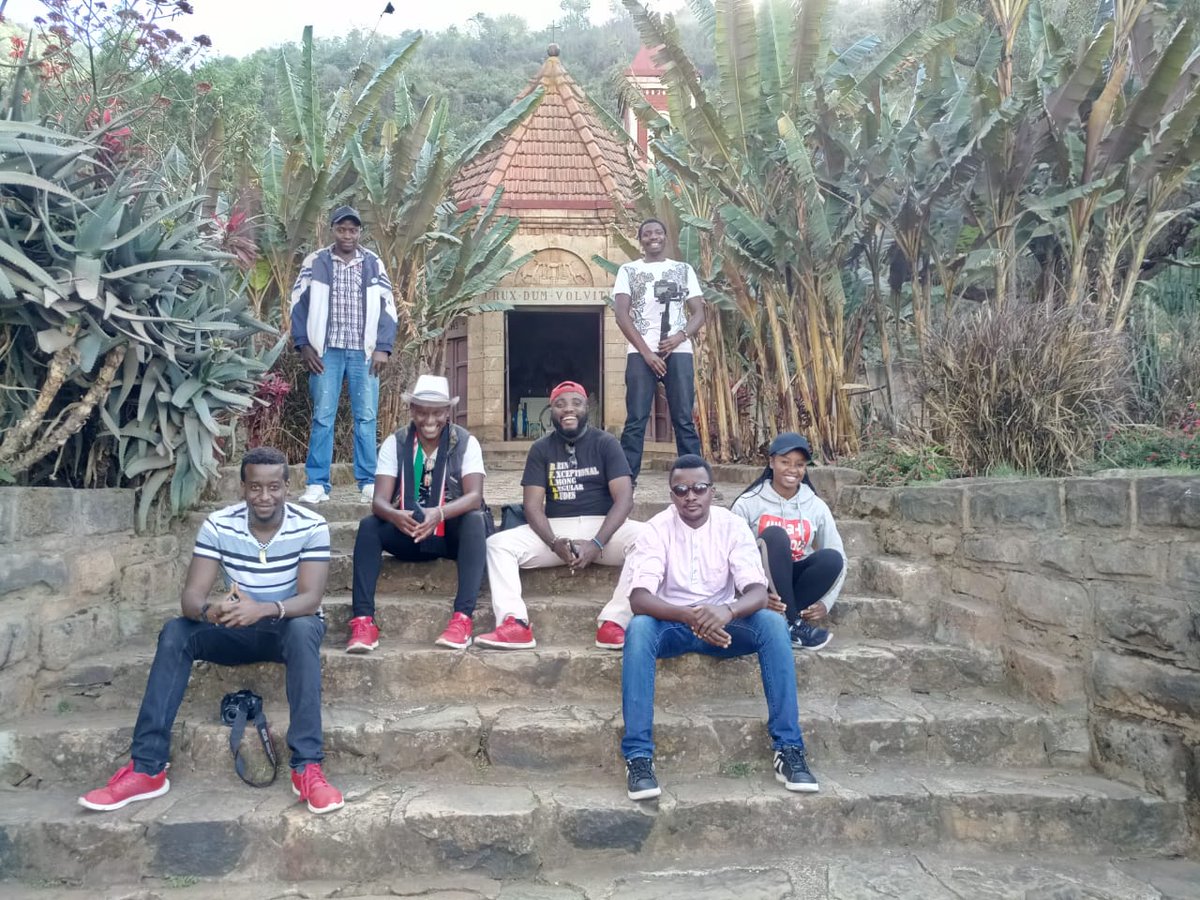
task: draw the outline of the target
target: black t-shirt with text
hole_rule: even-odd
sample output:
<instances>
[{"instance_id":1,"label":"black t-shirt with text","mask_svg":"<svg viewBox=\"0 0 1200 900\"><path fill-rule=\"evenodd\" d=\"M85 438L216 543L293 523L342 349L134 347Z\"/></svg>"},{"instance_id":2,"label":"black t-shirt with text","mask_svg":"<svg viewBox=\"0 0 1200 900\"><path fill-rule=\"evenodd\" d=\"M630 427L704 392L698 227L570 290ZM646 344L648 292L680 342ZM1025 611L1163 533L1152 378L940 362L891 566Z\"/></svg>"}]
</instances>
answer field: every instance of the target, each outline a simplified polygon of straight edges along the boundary
<instances>
[{"instance_id":1,"label":"black t-shirt with text","mask_svg":"<svg viewBox=\"0 0 1200 900\"><path fill-rule=\"evenodd\" d=\"M573 445L574 459L564 438L553 431L533 443L528 454L522 481L522 486L540 486L546 489L545 513L548 518L582 516L605 516L614 502L607 483L614 478L631 475L631 469L616 437L600 429L589 427Z\"/></svg>"}]
</instances>

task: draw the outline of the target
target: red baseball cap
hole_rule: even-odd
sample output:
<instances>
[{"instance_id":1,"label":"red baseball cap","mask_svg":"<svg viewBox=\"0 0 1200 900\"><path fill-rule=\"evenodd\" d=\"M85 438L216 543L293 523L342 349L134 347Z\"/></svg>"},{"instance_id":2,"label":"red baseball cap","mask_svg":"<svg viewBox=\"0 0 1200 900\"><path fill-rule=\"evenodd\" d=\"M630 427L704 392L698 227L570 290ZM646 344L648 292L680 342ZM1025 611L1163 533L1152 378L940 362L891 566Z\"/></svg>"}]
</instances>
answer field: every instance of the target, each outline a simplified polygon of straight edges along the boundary
<instances>
[{"instance_id":1,"label":"red baseball cap","mask_svg":"<svg viewBox=\"0 0 1200 900\"><path fill-rule=\"evenodd\" d=\"M549 399L551 403L561 394L569 392L575 392L581 394L586 399L588 395L584 387L577 382L569 381L564 381L553 388L550 394Z\"/></svg>"}]
</instances>

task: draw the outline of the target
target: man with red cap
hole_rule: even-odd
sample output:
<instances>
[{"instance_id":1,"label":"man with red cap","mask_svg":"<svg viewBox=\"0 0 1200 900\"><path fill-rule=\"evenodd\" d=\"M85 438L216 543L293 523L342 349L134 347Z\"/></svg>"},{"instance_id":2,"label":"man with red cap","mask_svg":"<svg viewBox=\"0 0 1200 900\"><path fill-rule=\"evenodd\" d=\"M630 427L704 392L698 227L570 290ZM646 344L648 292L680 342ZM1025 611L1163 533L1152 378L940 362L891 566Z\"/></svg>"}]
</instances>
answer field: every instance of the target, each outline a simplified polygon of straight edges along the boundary
<instances>
[{"instance_id":1,"label":"man with red cap","mask_svg":"<svg viewBox=\"0 0 1200 900\"><path fill-rule=\"evenodd\" d=\"M576 573L595 563L619 567L641 531L643 523L627 521L633 505L631 469L617 439L605 431L588 427L588 400L585 388L576 382L562 382L549 394L553 430L531 446L522 479L524 510L527 524L497 533L487 540L487 567L497 630L474 639L477 646L501 649L528 649L536 646L521 590L519 570L567 565ZM620 584L599 615L596 645L607 649L622 649L631 614L627 591Z\"/></svg>"}]
</instances>

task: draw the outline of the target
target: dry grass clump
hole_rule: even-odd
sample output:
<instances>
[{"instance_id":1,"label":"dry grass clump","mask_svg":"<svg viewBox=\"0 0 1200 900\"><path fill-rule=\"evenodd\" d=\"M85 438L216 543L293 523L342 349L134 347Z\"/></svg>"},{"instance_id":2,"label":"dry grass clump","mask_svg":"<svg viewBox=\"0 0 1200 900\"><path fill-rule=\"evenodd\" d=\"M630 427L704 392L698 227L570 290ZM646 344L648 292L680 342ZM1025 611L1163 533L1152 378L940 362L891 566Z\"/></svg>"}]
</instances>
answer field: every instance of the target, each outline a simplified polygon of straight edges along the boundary
<instances>
[{"instance_id":1,"label":"dry grass clump","mask_svg":"<svg viewBox=\"0 0 1200 900\"><path fill-rule=\"evenodd\" d=\"M1085 311L1074 309L1047 310L1043 305L1023 304L1001 311L987 306L977 314L959 319L931 341L921 377L924 406L931 434L966 474L986 474L1001 468L1047 475L1069 472L1090 459L1097 441L1112 423L1122 418L1129 391L1128 353L1122 338L1099 326Z\"/></svg>"}]
</instances>

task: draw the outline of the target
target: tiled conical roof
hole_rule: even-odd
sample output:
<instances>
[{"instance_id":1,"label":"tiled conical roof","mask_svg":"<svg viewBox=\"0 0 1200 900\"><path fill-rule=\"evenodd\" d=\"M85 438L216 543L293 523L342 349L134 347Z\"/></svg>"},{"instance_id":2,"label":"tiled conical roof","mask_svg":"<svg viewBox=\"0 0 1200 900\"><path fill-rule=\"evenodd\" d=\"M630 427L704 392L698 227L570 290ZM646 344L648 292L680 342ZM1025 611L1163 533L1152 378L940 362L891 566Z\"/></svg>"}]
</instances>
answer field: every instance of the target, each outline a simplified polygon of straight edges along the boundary
<instances>
[{"instance_id":1,"label":"tiled conical roof","mask_svg":"<svg viewBox=\"0 0 1200 900\"><path fill-rule=\"evenodd\" d=\"M452 190L461 207L486 204L501 184L504 190L500 210L518 214L525 210L602 210L632 204L637 175L622 142L608 132L580 87L574 82L559 59L557 45L551 45L547 59L520 98L542 85L545 94L536 109L505 138L499 139L461 169Z\"/></svg>"}]
</instances>

